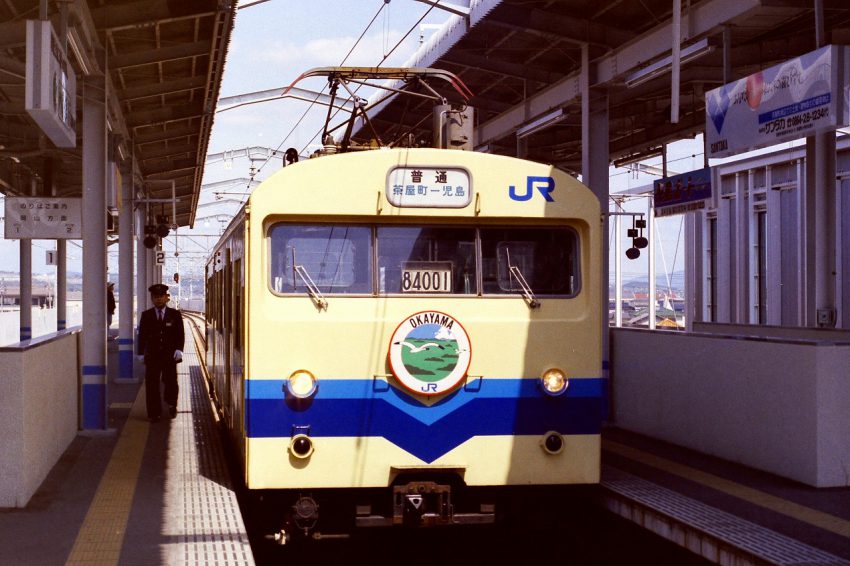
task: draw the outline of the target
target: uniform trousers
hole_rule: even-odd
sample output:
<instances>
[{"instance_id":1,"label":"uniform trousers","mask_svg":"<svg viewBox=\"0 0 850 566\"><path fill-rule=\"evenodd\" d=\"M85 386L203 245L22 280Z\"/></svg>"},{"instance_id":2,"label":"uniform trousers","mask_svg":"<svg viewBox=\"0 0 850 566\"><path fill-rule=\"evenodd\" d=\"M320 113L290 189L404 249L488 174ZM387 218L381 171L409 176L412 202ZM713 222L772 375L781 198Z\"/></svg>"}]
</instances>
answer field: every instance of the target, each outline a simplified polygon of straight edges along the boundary
<instances>
[{"instance_id":1,"label":"uniform trousers","mask_svg":"<svg viewBox=\"0 0 850 566\"><path fill-rule=\"evenodd\" d=\"M157 417L161 415L160 379L163 383L164 387L163 395L165 402L170 406L176 407L179 391L177 379L176 362L172 359L157 359L153 356L145 356L146 368L145 373L146 401L147 413L149 417Z\"/></svg>"}]
</instances>

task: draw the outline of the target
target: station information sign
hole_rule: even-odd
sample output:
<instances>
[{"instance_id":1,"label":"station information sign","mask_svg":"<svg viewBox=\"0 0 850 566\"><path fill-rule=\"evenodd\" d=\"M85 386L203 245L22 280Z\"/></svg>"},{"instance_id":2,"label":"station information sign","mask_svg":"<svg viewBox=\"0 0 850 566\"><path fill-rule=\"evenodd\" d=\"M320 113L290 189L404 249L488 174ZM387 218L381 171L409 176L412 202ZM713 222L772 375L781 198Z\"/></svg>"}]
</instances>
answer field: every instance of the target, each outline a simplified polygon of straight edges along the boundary
<instances>
[{"instance_id":1,"label":"station information sign","mask_svg":"<svg viewBox=\"0 0 850 566\"><path fill-rule=\"evenodd\" d=\"M706 122L705 127L708 157L713 158L723 157L808 136L848 124L850 108L850 47L829 45L710 91L706 93Z\"/></svg>"},{"instance_id":2,"label":"station information sign","mask_svg":"<svg viewBox=\"0 0 850 566\"><path fill-rule=\"evenodd\" d=\"M30 197L7 197L5 201L5 227L4 234L6 239L82 239L82 198Z\"/></svg>"}]
</instances>

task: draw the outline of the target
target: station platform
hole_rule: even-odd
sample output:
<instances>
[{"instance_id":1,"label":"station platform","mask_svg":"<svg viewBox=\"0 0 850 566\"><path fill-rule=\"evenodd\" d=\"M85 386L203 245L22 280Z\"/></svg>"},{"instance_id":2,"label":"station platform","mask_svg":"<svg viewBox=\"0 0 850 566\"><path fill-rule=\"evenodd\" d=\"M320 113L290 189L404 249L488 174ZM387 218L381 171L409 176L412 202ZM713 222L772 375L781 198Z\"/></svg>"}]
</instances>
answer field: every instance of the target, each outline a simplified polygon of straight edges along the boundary
<instances>
[{"instance_id":1,"label":"station platform","mask_svg":"<svg viewBox=\"0 0 850 566\"><path fill-rule=\"evenodd\" d=\"M608 509L714 562L725 564L850 565L850 488L816 488L620 429L609 428L603 433L602 472L602 496Z\"/></svg>"},{"instance_id":2,"label":"station platform","mask_svg":"<svg viewBox=\"0 0 850 566\"><path fill-rule=\"evenodd\" d=\"M0 565L58 564L255 564L202 373L195 343L188 325L184 363L178 365L180 392L177 418L150 424L145 415L145 392L140 383L117 382L118 349L116 340L108 342L109 381L109 431L79 433L24 509L0 509ZM620 429L608 427L603 431L602 476L598 500L609 510L713 562L725 564L850 565L850 488L817 489ZM136 375L143 375L144 367L138 363Z\"/></svg>"},{"instance_id":3,"label":"station platform","mask_svg":"<svg viewBox=\"0 0 850 566\"><path fill-rule=\"evenodd\" d=\"M24 509L0 509L0 565L97 564L147 565L154 564L254 564L253 558L200 367L195 344L187 324L184 362L178 365L179 400L176 419L150 423L146 417L144 387L139 383L118 383L118 340L108 341L108 368L109 430L79 433ZM136 361L136 376L144 376L144 365ZM118 330L112 328L110 334L114 337Z\"/></svg>"}]
</instances>

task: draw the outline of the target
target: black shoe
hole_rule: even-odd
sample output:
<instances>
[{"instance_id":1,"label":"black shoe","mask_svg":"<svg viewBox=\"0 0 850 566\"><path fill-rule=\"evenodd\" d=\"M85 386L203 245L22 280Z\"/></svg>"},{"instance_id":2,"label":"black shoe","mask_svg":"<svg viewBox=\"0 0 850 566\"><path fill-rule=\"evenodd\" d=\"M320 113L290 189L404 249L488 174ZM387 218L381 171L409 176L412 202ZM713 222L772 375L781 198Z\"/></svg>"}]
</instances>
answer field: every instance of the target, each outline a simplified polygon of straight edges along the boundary
<instances>
[{"instance_id":1,"label":"black shoe","mask_svg":"<svg viewBox=\"0 0 850 566\"><path fill-rule=\"evenodd\" d=\"M176 417L177 413L177 409L176 406L169 406L169 414L171 419L177 418Z\"/></svg>"},{"instance_id":2,"label":"black shoe","mask_svg":"<svg viewBox=\"0 0 850 566\"><path fill-rule=\"evenodd\" d=\"M149 421L152 423L158 423L160 420L160 416L158 415L150 417L149 416Z\"/></svg>"}]
</instances>

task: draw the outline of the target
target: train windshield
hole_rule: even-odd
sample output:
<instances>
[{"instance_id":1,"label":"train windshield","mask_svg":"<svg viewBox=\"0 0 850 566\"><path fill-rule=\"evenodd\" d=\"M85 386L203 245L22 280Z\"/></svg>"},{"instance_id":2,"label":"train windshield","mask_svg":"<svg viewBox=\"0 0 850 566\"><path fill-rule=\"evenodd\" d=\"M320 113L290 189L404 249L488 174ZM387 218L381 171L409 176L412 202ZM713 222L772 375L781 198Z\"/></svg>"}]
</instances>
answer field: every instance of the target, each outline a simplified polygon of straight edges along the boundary
<instances>
[{"instance_id":1,"label":"train windshield","mask_svg":"<svg viewBox=\"0 0 850 566\"><path fill-rule=\"evenodd\" d=\"M434 227L378 227L377 233L378 271L379 293L430 293L473 294L477 292L477 282L475 254L475 230L470 228Z\"/></svg>"},{"instance_id":2,"label":"train windshield","mask_svg":"<svg viewBox=\"0 0 850 566\"><path fill-rule=\"evenodd\" d=\"M372 292L372 236L370 227L354 226L312 226L279 224L272 227L270 232L272 281L273 289L280 293L304 292L313 284L323 293L345 293L368 294Z\"/></svg>"},{"instance_id":3,"label":"train windshield","mask_svg":"<svg viewBox=\"0 0 850 566\"><path fill-rule=\"evenodd\" d=\"M578 236L573 229L558 227L490 227L326 225L297 225L280 223L270 228L271 283L273 291L280 293L302 293L380 295L428 294L437 295L473 295L572 296L578 293L580 280Z\"/></svg>"},{"instance_id":4,"label":"train windshield","mask_svg":"<svg viewBox=\"0 0 850 566\"><path fill-rule=\"evenodd\" d=\"M577 292L578 278L577 236L571 229L522 228L481 228L480 233L482 258L483 294L512 294L523 293L523 283L536 295L573 295Z\"/></svg>"}]
</instances>

